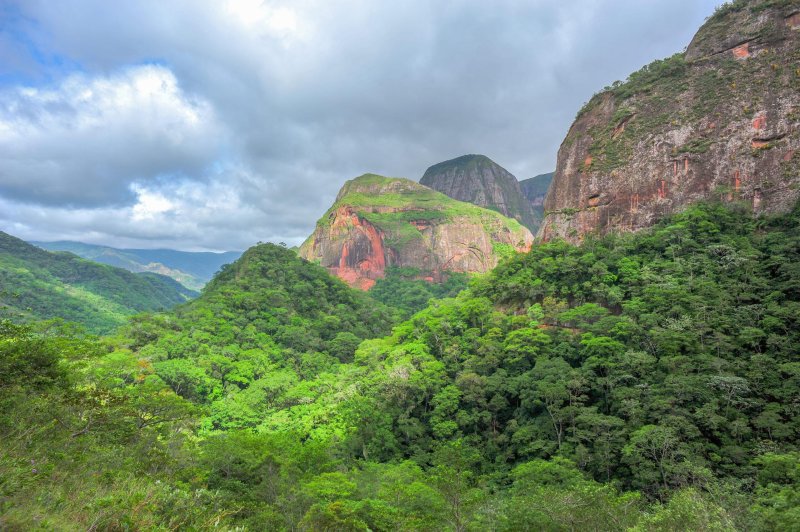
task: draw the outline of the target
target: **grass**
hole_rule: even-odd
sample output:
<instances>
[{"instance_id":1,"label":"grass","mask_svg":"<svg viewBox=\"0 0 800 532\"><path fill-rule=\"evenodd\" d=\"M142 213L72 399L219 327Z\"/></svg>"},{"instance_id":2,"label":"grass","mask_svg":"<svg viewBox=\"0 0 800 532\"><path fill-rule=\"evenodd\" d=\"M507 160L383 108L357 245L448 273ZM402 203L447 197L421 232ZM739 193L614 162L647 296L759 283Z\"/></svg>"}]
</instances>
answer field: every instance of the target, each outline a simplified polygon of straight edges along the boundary
<instances>
[{"instance_id":1,"label":"grass","mask_svg":"<svg viewBox=\"0 0 800 532\"><path fill-rule=\"evenodd\" d=\"M679 153L684 153L699 154L707 152L714 143L714 140L710 138L697 138L691 140L676 150Z\"/></svg>"}]
</instances>

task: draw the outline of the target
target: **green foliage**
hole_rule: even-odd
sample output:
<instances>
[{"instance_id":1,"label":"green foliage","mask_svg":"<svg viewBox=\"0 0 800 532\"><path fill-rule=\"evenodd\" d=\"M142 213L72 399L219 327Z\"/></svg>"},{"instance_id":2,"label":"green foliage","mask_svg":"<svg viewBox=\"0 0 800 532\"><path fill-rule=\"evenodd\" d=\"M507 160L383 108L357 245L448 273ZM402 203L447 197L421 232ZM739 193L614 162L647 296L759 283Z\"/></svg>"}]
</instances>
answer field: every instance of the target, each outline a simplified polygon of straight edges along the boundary
<instances>
[{"instance_id":1,"label":"green foliage","mask_svg":"<svg viewBox=\"0 0 800 532\"><path fill-rule=\"evenodd\" d=\"M705 153L712 146L714 141L712 139L704 138L697 138L691 140L676 150L680 153L689 153L696 154Z\"/></svg>"},{"instance_id":2,"label":"green foliage","mask_svg":"<svg viewBox=\"0 0 800 532\"><path fill-rule=\"evenodd\" d=\"M231 511L220 507L218 496L201 488L192 491L182 484L185 453L192 448L186 439L191 419L197 415L194 405L180 398L153 374L150 366L127 353L107 354L106 346L59 324L43 324L35 328L17 326L0 321L0 528L11 530L134 529L205 528Z\"/></svg>"},{"instance_id":3,"label":"green foliage","mask_svg":"<svg viewBox=\"0 0 800 532\"><path fill-rule=\"evenodd\" d=\"M0 323L0 523L2 529L101 529L450 530L792 530L800 519L798 429L800 317L800 208L785 216L757 219L735 206L696 205L640 234L589 239L580 248L553 241L507 261L451 299L435 300L384 337L392 319L385 308L279 246L259 245L220 273L199 299L168 314L136 317L120 335L100 342L61 325L23 326Z\"/></svg>"},{"instance_id":4,"label":"green foliage","mask_svg":"<svg viewBox=\"0 0 800 532\"><path fill-rule=\"evenodd\" d=\"M638 71L631 74L625 82L616 81L611 87L611 91L618 100L625 100L634 95L649 92L656 84L675 83L683 78L686 73L687 66L682 53L679 53L662 60L655 60Z\"/></svg>"},{"instance_id":5,"label":"green foliage","mask_svg":"<svg viewBox=\"0 0 800 532\"><path fill-rule=\"evenodd\" d=\"M437 302L394 331L391 337L361 345L355 360L375 373L372 395L393 420L394 446L405 457L432 456L443 440L464 441L488 458L481 467L491 477L508 473L505 463L563 457L573 461L596 482L610 481L653 499L665 499L685 488L707 489L719 479L744 478L765 464L747 457L760 455L764 446L795 449L798 426L795 414L787 406L796 398L794 348L799 342L797 321L800 293L796 289L800 211L767 220L755 220L746 212L719 204L696 205L644 233L591 240L578 249L562 242L547 243L503 264L454 299ZM731 518L686 492L685 500L675 502L703 523L728 523ZM666 506L653 523L684 519L678 508Z\"/></svg>"},{"instance_id":6,"label":"green foliage","mask_svg":"<svg viewBox=\"0 0 800 532\"><path fill-rule=\"evenodd\" d=\"M343 206L354 209L358 214L388 235L386 243L392 249L399 250L412 241L422 238L422 232L411 222L425 224L448 222L473 223L482 226L490 233L494 233L501 228L507 228L516 240L523 240L523 227L516 219L508 218L493 210L479 207L470 203L455 200L441 193L412 181L400 178L389 178L372 174L366 174L345 183L336 201L316 224L322 227L328 227L337 210Z\"/></svg>"},{"instance_id":7,"label":"green foliage","mask_svg":"<svg viewBox=\"0 0 800 532\"><path fill-rule=\"evenodd\" d=\"M291 251L272 244L261 244L250 249L236 263L225 267L206 288L202 296L168 315L141 316L133 319L118 341L148 358L160 378L182 397L208 407L210 413L202 425L209 431L259 427L266 432L293 428L305 431L319 429L322 438L342 431L329 417L333 405L317 400L338 383L341 363L351 361L361 340L387 333L393 316L387 308L328 274L326 270L301 259Z\"/></svg>"},{"instance_id":8,"label":"green foliage","mask_svg":"<svg viewBox=\"0 0 800 532\"><path fill-rule=\"evenodd\" d=\"M436 283L423 280L423 272L413 268L406 268L390 267L385 270L386 275L383 279L379 279L369 291L369 295L376 300L390 307L400 310L402 318L407 318L426 307L430 299L438 299L452 297L456 295L467 286L469 278L467 274L455 272L448 272L445 279L441 282Z\"/></svg>"},{"instance_id":9,"label":"green foliage","mask_svg":"<svg viewBox=\"0 0 800 532\"><path fill-rule=\"evenodd\" d=\"M140 312L168 309L197 295L170 278L152 273L133 274L125 270L84 260L70 253L45 251L0 231L0 315L18 322L55 318L79 323L94 333L106 332L123 323L127 317Z\"/></svg>"}]
</instances>

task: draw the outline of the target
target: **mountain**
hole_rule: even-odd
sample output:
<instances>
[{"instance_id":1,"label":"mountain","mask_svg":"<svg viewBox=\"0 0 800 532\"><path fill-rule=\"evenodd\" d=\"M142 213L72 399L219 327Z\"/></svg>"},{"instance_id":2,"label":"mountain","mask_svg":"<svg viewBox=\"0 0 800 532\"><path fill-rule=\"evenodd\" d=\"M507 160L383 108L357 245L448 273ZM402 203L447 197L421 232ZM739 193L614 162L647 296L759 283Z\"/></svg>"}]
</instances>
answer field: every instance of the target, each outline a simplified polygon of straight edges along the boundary
<instances>
[{"instance_id":1,"label":"mountain","mask_svg":"<svg viewBox=\"0 0 800 532\"><path fill-rule=\"evenodd\" d=\"M532 231L537 231L541 219L537 218L529 202L525 200L518 181L511 173L484 155L465 155L457 158L436 164L427 169L420 181L420 183L457 200L466 202L499 212L507 217L514 218Z\"/></svg>"},{"instance_id":2,"label":"mountain","mask_svg":"<svg viewBox=\"0 0 800 532\"><path fill-rule=\"evenodd\" d=\"M392 313L387 307L376 302L360 291L351 288L319 266L302 259L293 251L274 244L259 244L245 251L238 260L224 267L207 286L200 297L172 311L168 326L161 331L162 340L159 345L170 352L169 358L183 357L192 358L203 354L202 346L221 354L231 341L242 342L265 352L275 360L287 356L286 349L298 353L342 354L343 337L348 339L353 351L361 339L374 337L388 332L391 325ZM177 348L172 343L173 338L190 336L198 327L213 334L209 337L193 339ZM157 327L165 326L159 316L141 320Z\"/></svg>"},{"instance_id":3,"label":"mountain","mask_svg":"<svg viewBox=\"0 0 800 532\"><path fill-rule=\"evenodd\" d=\"M530 249L532 234L516 221L493 211L455 200L418 183L405 179L366 174L345 183L332 206L317 223L315 231L300 247L300 256L320 264L353 286L366 290L375 284L375 280L384 277L386 268L391 266L415 268L431 280L441 279L444 272L486 272L496 265L500 256Z\"/></svg>"},{"instance_id":4,"label":"mountain","mask_svg":"<svg viewBox=\"0 0 800 532\"><path fill-rule=\"evenodd\" d=\"M52 251L68 251L86 259L126 269L132 272L151 272L165 275L174 279L192 290L200 290L224 264L231 263L240 256L241 252L225 252L221 253L205 252L187 252L164 249L120 249L71 241L39 242L31 242L37 246Z\"/></svg>"},{"instance_id":5,"label":"mountain","mask_svg":"<svg viewBox=\"0 0 800 532\"><path fill-rule=\"evenodd\" d=\"M747 202L756 213L785 212L800 195L800 45L800 3L796 0L740 0L725 4L700 28L685 52L651 64L593 97L578 115L559 151L555 175L544 205L547 215L539 234L545 239L560 237L576 242L589 232L634 231L650 225L668 213L678 211L693 202L712 197Z\"/></svg>"},{"instance_id":6,"label":"mountain","mask_svg":"<svg viewBox=\"0 0 800 532\"><path fill-rule=\"evenodd\" d=\"M542 174L520 181L519 183L522 194L531 204L537 220L542 220L544 217L544 200L553 178L554 172Z\"/></svg>"},{"instance_id":7,"label":"mountain","mask_svg":"<svg viewBox=\"0 0 800 532\"><path fill-rule=\"evenodd\" d=\"M198 294L168 277L152 273L135 274L123 269L92 262L67 252L52 252L41 249L0 231L0 315L23 321L39 319L59 318L80 323L92 332L106 332L124 322L127 316L146 311L167 309L194 297Z\"/></svg>"},{"instance_id":8,"label":"mountain","mask_svg":"<svg viewBox=\"0 0 800 532\"><path fill-rule=\"evenodd\" d=\"M383 308L292 252L270 244L256 246L220 272L201 297L168 313L137 316L113 337L101 341L77 337L67 327L23 328L0 321L0 488L4 489L0 528L12 530L431 530L796 531L800 509L800 365L797 361L800 331L800 205L787 215L756 217L742 203L695 204L628 238L607 235L578 246L559 241L545 243L502 263L455 298L437 301L393 328Z\"/></svg>"}]
</instances>

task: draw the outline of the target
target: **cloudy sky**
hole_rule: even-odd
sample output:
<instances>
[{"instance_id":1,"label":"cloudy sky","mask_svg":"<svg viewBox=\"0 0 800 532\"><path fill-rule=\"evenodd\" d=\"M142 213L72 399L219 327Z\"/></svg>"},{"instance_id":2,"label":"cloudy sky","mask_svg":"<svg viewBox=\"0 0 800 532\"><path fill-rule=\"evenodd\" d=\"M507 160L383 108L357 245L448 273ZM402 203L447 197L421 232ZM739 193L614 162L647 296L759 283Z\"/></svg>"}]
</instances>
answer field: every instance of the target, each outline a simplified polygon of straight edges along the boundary
<instances>
[{"instance_id":1,"label":"cloudy sky","mask_svg":"<svg viewBox=\"0 0 800 532\"><path fill-rule=\"evenodd\" d=\"M594 92L650 62L682 50L719 0L206 0L0 0L0 229L29 240L67 239L125 247L166 247L188 250L241 250L258 241L302 242L345 180L367 172L418 179L429 165L467 153L485 153L521 179L554 169L557 149L578 109Z\"/></svg>"}]
</instances>

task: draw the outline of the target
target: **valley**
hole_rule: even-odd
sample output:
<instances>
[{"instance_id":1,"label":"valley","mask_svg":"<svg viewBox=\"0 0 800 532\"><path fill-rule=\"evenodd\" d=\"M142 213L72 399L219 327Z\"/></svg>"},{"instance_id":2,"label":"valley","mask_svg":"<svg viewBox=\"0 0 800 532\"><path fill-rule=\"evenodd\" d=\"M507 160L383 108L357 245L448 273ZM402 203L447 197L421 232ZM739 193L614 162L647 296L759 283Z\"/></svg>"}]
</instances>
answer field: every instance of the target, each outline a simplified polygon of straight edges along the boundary
<instances>
[{"instance_id":1,"label":"valley","mask_svg":"<svg viewBox=\"0 0 800 532\"><path fill-rule=\"evenodd\" d=\"M133 202L126 222L106 219L85 235L90 244L69 240L28 242L0 230L0 530L573 531L779 531L800 529L800 61L800 3L796 0L738 0L716 5L684 51L650 64L595 94L579 111L560 146L554 172L543 173L509 148L492 155L524 180L470 146L422 129L422 111L379 140L390 148L321 172L312 163L362 151L345 125L354 115L331 83L305 108L301 97L324 83L308 74L334 54L314 40L335 8L308 26L288 8L257 18L261 4L236 11L194 18L159 18L159 26L239 24L214 54L192 56L190 72L206 72L196 59L231 53L247 67L247 76L231 77L210 61L211 76L226 82L224 104L206 102L196 78L159 78L160 59L134 91L111 92L110 83L77 93L87 102L99 93L122 109L131 98L170 96L148 120L180 108L146 152L166 153L178 145L180 159L211 150L205 134L186 132L235 108L260 142L241 142L231 127L215 124L207 138L221 138L223 156L128 180L115 194L108 183L62 204L73 213L61 239L92 219L91 194L108 193L107 206ZM0 206L27 220L5 224L18 234L61 235L45 201L35 209L3 187L10 174L0 169ZM454 77L479 77L477 52L465 54L464 72L422 69L442 35L430 28L407 76L425 74L415 100ZM360 43L348 53L360 83L371 84L371 54L403 62L383 48ZM335 124L336 140L311 127L282 128L277 116L282 107ZM366 102L385 130L390 107L406 100L375 81ZM260 104L271 112L269 121L240 96L250 78L268 79ZM511 76L491 102L507 106L531 87ZM411 179L348 171L367 160L378 170L409 167ZM513 145L510 126L491 108L496 146ZM536 81L567 91L564 71L551 70ZM218 253L169 250L179 235L189 235L183 249L248 249ZM477 110L455 117L449 135L479 120ZM462 30L452 59L482 39ZM272 61L296 75L292 84L269 76ZM249 63L243 47L279 44ZM401 149L400 135L420 136L425 149ZM297 133L316 153L304 160L292 140ZM466 95L452 90L439 105L448 110ZM10 127L0 111L0 157ZM193 182L182 173L197 166L208 174ZM291 164L266 162L283 150L293 157ZM360 25L378 14L352 8ZM108 164L90 156L80 172ZM225 188L223 175L240 186L239 194ZM31 88L25 95L59 106ZM144 242L141 248L114 247L119 242ZM40 234L32 221L41 216L48 222ZM547 122L518 112L520 122ZM133 165L127 153L115 173ZM279 54L301 49L292 63ZM42 198L56 189L30 187ZM347 112L324 114L338 104Z\"/></svg>"}]
</instances>

